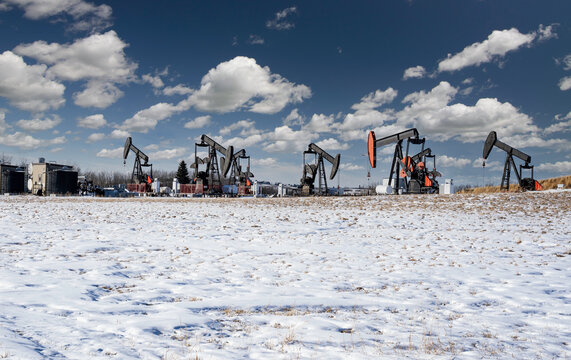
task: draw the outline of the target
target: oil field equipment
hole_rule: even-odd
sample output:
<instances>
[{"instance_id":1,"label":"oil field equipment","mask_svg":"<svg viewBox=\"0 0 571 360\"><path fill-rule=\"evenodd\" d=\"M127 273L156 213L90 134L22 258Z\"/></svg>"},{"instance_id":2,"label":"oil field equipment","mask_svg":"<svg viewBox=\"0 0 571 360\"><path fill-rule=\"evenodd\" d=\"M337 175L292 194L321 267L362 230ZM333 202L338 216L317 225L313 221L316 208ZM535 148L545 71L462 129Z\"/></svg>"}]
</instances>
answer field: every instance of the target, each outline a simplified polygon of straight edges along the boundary
<instances>
[{"instance_id":1,"label":"oil field equipment","mask_svg":"<svg viewBox=\"0 0 571 360\"><path fill-rule=\"evenodd\" d=\"M497 139L497 134L495 131L491 131L486 139L483 150L483 167L485 167L485 163L493 147L495 146L506 152L506 158L504 166L500 188L500 190L509 190L511 169L513 165L513 170L516 175L520 188L524 191L528 190L531 191L543 189L540 183L534 179L533 165L529 165L532 157L502 142ZM525 162L525 164L519 166L519 173L518 171L513 156L517 157ZM523 170L530 170L531 177L526 178L522 178L523 174Z\"/></svg>"},{"instance_id":2,"label":"oil field equipment","mask_svg":"<svg viewBox=\"0 0 571 360\"><path fill-rule=\"evenodd\" d=\"M132 143L132 138L128 137L125 143L123 155L125 165L130 150L134 153L135 157L131 180L134 184L128 184L128 190L138 192L151 192L152 174L152 164L148 164L149 157L145 154ZM148 174L143 171L143 167L150 168L150 172Z\"/></svg>"},{"instance_id":3,"label":"oil field equipment","mask_svg":"<svg viewBox=\"0 0 571 360\"><path fill-rule=\"evenodd\" d=\"M26 178L26 169L18 166L7 164L0 164L0 194L21 194L25 192Z\"/></svg>"},{"instance_id":4,"label":"oil field equipment","mask_svg":"<svg viewBox=\"0 0 571 360\"><path fill-rule=\"evenodd\" d=\"M238 187L238 195L248 195L251 193L250 188L252 184L251 179L255 176L250 170L250 156L247 156L245 149L241 149L241 150L233 154L232 158L231 177L231 182Z\"/></svg>"},{"instance_id":5,"label":"oil field equipment","mask_svg":"<svg viewBox=\"0 0 571 360\"><path fill-rule=\"evenodd\" d=\"M32 163L32 193L36 195L53 195L78 194L78 172L74 170L72 166L58 164L51 162L46 162L44 158L40 158L38 163Z\"/></svg>"},{"instance_id":6,"label":"oil field equipment","mask_svg":"<svg viewBox=\"0 0 571 360\"><path fill-rule=\"evenodd\" d=\"M338 170L340 162L340 154L338 154L334 157L329 154L313 143L311 143L306 151L303 152L303 172L301 180L301 185L302 195L306 196L311 194L324 195L328 195L327 181L325 172L325 168L323 160L324 159L331 163L332 167L330 175L331 180L334 178ZM309 164L306 160L308 155L313 156L315 161ZM317 176L319 177L318 187L316 190L314 184Z\"/></svg>"},{"instance_id":7,"label":"oil field equipment","mask_svg":"<svg viewBox=\"0 0 571 360\"><path fill-rule=\"evenodd\" d=\"M203 134L200 143L195 143L195 161L190 167L194 169L193 185L188 192L202 194L206 188L208 194L215 194L222 193L223 177L226 177L231 167L233 158L233 146L225 147L221 145L207 135ZM204 158L199 158L199 148L207 148L208 155ZM217 152L219 152L223 155L220 160L220 165L219 167ZM199 168L199 165L207 165L202 172ZM183 192L183 186L180 191Z\"/></svg>"},{"instance_id":8,"label":"oil field equipment","mask_svg":"<svg viewBox=\"0 0 571 360\"><path fill-rule=\"evenodd\" d=\"M431 152L430 148L424 149L425 138L420 138L416 128L412 128L377 140L374 131L369 131L368 142L368 151L369 161L372 168L376 168L376 159L377 161L376 149L383 146L396 143L388 182L391 187L393 183L393 175L397 185L392 188L394 194L398 194L402 192L411 193L439 193L439 185L436 178L442 175L436 169L435 156ZM413 156L409 156L410 144L417 145L421 145L421 151ZM432 170L427 170L427 161L432 161ZM403 153L403 143L406 139L406 149Z\"/></svg>"}]
</instances>

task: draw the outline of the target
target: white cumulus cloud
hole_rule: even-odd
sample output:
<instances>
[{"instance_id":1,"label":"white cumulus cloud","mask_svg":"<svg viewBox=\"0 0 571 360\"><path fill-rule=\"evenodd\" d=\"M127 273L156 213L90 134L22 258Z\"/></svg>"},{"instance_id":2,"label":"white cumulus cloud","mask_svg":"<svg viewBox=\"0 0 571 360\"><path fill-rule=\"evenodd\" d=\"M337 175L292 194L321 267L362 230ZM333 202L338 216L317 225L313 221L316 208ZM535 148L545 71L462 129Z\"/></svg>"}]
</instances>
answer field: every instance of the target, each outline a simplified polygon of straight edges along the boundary
<instances>
[{"instance_id":1,"label":"white cumulus cloud","mask_svg":"<svg viewBox=\"0 0 571 360\"><path fill-rule=\"evenodd\" d=\"M261 166L273 166L277 164L278 163L276 159L274 158L268 157L270 158L264 158L256 160L256 164L260 165Z\"/></svg>"},{"instance_id":2,"label":"white cumulus cloud","mask_svg":"<svg viewBox=\"0 0 571 360\"><path fill-rule=\"evenodd\" d=\"M190 108L188 102L183 100L179 104L175 105L167 103L159 103L138 112L132 117L124 121L120 128L123 130L147 133L149 129L154 129L158 122Z\"/></svg>"},{"instance_id":3,"label":"white cumulus cloud","mask_svg":"<svg viewBox=\"0 0 571 360\"><path fill-rule=\"evenodd\" d=\"M101 108L108 107L124 94L117 88L116 84L124 84L135 80L134 73L137 67L136 63L130 61L125 55L124 50L128 45L117 36L116 31L109 31L103 34L96 34L77 40L71 44L48 43L44 41L37 41L30 44L23 44L18 46L13 50L17 54L30 57L50 66L45 74L66 81L78 81L87 80L84 91L74 94L75 103L80 106L87 107L91 106Z\"/></svg>"},{"instance_id":4,"label":"white cumulus cloud","mask_svg":"<svg viewBox=\"0 0 571 360\"><path fill-rule=\"evenodd\" d=\"M81 0L1 0L0 6L4 5L6 8L17 7L24 9L24 16L29 19L36 20L47 18L55 16L68 15L73 19L71 29L81 31L99 31L111 26L112 10L110 6L104 4L98 5Z\"/></svg>"},{"instance_id":5,"label":"white cumulus cloud","mask_svg":"<svg viewBox=\"0 0 571 360\"><path fill-rule=\"evenodd\" d=\"M571 173L571 161L557 161L559 162L551 163L542 163L536 166L535 165L535 170L558 173L562 175L567 175Z\"/></svg>"},{"instance_id":6,"label":"white cumulus cloud","mask_svg":"<svg viewBox=\"0 0 571 360\"><path fill-rule=\"evenodd\" d=\"M360 103L355 104L350 107L354 110L368 110L377 108L381 106L392 102L397 96L398 92L391 87L390 87L383 91L379 90L370 93L362 98Z\"/></svg>"},{"instance_id":7,"label":"white cumulus cloud","mask_svg":"<svg viewBox=\"0 0 571 360\"><path fill-rule=\"evenodd\" d=\"M332 155L331 151L346 150L350 148L349 144L345 143L340 143L337 139L333 138L329 138L320 141L315 144Z\"/></svg>"},{"instance_id":8,"label":"white cumulus cloud","mask_svg":"<svg viewBox=\"0 0 571 360\"><path fill-rule=\"evenodd\" d=\"M542 25L541 23L537 32L538 36L538 41L543 41L554 38L557 38L557 34L555 31L555 26L559 24L554 24L546 26Z\"/></svg>"},{"instance_id":9,"label":"white cumulus cloud","mask_svg":"<svg viewBox=\"0 0 571 360\"><path fill-rule=\"evenodd\" d=\"M265 41L264 40L261 36L252 34L249 37L248 42L249 44L254 45L263 45Z\"/></svg>"},{"instance_id":10,"label":"white cumulus cloud","mask_svg":"<svg viewBox=\"0 0 571 360\"><path fill-rule=\"evenodd\" d=\"M427 75L426 74L426 69L422 66L418 65L420 66L411 67L405 70L404 74L403 75L403 80L406 80L412 78L422 78Z\"/></svg>"},{"instance_id":11,"label":"white cumulus cloud","mask_svg":"<svg viewBox=\"0 0 571 360\"><path fill-rule=\"evenodd\" d=\"M87 82L85 89L84 91L74 93L74 103L79 106L84 107L106 108L114 103L125 94L112 83L103 81L92 80Z\"/></svg>"},{"instance_id":12,"label":"white cumulus cloud","mask_svg":"<svg viewBox=\"0 0 571 360\"><path fill-rule=\"evenodd\" d=\"M331 132L331 127L334 121L334 115L314 114L309 122L305 125L303 127L304 130L320 133L321 132Z\"/></svg>"},{"instance_id":13,"label":"white cumulus cloud","mask_svg":"<svg viewBox=\"0 0 571 360\"><path fill-rule=\"evenodd\" d=\"M47 118L43 119L37 118L29 120L20 120L15 124L24 130L31 131L43 131L52 129L62 122L61 118L54 114L52 119Z\"/></svg>"},{"instance_id":14,"label":"white cumulus cloud","mask_svg":"<svg viewBox=\"0 0 571 360\"><path fill-rule=\"evenodd\" d=\"M438 155L436 158L438 167L457 167L459 168L467 166L471 164L472 160L464 158L458 158L445 155Z\"/></svg>"},{"instance_id":15,"label":"white cumulus cloud","mask_svg":"<svg viewBox=\"0 0 571 360\"><path fill-rule=\"evenodd\" d=\"M571 151L571 142L567 139L555 138L547 139L543 138L537 133L530 133L528 134L517 134L509 136L502 136L501 140L513 147L521 150L527 147L534 147L551 148L555 150L566 151ZM500 135L498 133L498 138Z\"/></svg>"},{"instance_id":16,"label":"white cumulus cloud","mask_svg":"<svg viewBox=\"0 0 571 360\"><path fill-rule=\"evenodd\" d=\"M97 129L102 127L106 125L108 123L105 119L103 114L95 114L82 118L78 119L77 124L80 127L92 129Z\"/></svg>"},{"instance_id":17,"label":"white cumulus cloud","mask_svg":"<svg viewBox=\"0 0 571 360\"><path fill-rule=\"evenodd\" d=\"M107 149L105 148L100 151L96 154L97 157L110 158L122 158L123 156L124 147L117 147L119 148L111 149Z\"/></svg>"},{"instance_id":18,"label":"white cumulus cloud","mask_svg":"<svg viewBox=\"0 0 571 360\"><path fill-rule=\"evenodd\" d=\"M211 118L210 114L205 116L201 116L197 117L194 119L185 123L184 128L191 129L197 129L202 128L209 125L211 122Z\"/></svg>"},{"instance_id":19,"label":"white cumulus cloud","mask_svg":"<svg viewBox=\"0 0 571 360\"><path fill-rule=\"evenodd\" d=\"M564 58L555 60L558 65L562 65L564 69L568 71L571 70L571 54L569 54L564 57ZM565 91L571 89L571 76L567 76L560 79L558 85L562 91Z\"/></svg>"},{"instance_id":20,"label":"white cumulus cloud","mask_svg":"<svg viewBox=\"0 0 571 360\"><path fill-rule=\"evenodd\" d=\"M89 143L91 143L103 140L105 137L106 136L102 133L93 133L88 136L87 141Z\"/></svg>"},{"instance_id":21,"label":"white cumulus cloud","mask_svg":"<svg viewBox=\"0 0 571 360\"><path fill-rule=\"evenodd\" d=\"M567 76L567 77L562 78L558 84L561 90L564 91L571 89L571 76Z\"/></svg>"},{"instance_id":22,"label":"white cumulus cloud","mask_svg":"<svg viewBox=\"0 0 571 360\"><path fill-rule=\"evenodd\" d=\"M124 121L120 128L131 131L146 132L156 126L158 122L189 109L193 107L200 111L222 113L244 110L258 113L273 114L280 111L287 105L291 103L298 103L311 96L311 90L306 85L297 85L288 81L279 75L271 73L269 68L259 66L254 59L239 56L229 61L221 63L215 68L211 69L202 79L200 90L192 91L190 96L177 104L159 103L138 112L132 117Z\"/></svg>"},{"instance_id":23,"label":"white cumulus cloud","mask_svg":"<svg viewBox=\"0 0 571 360\"><path fill-rule=\"evenodd\" d=\"M38 139L24 133L16 132L17 133L3 135L0 140L0 144L8 146L17 147L26 150L30 150L42 147L53 145L57 145L62 144L66 142L66 138L63 136L51 139Z\"/></svg>"},{"instance_id":24,"label":"white cumulus cloud","mask_svg":"<svg viewBox=\"0 0 571 360\"><path fill-rule=\"evenodd\" d=\"M562 117L560 115L555 117L556 121L559 121L554 124L548 127L543 131L547 134L559 133L563 132L567 132L571 131L571 112L569 112L566 116Z\"/></svg>"},{"instance_id":25,"label":"white cumulus cloud","mask_svg":"<svg viewBox=\"0 0 571 360\"><path fill-rule=\"evenodd\" d=\"M365 168L364 166L351 163L343 163L341 160L340 168L341 170L346 171L360 171L365 170Z\"/></svg>"},{"instance_id":26,"label":"white cumulus cloud","mask_svg":"<svg viewBox=\"0 0 571 360\"><path fill-rule=\"evenodd\" d=\"M155 160L171 159L175 158L179 158L183 157L186 153L188 149L181 147L178 148L161 150L150 154L149 157Z\"/></svg>"},{"instance_id":27,"label":"white cumulus cloud","mask_svg":"<svg viewBox=\"0 0 571 360\"><path fill-rule=\"evenodd\" d=\"M220 135L225 136L229 135L231 133L236 130L241 130L240 133L243 136L247 135L258 134L260 131L255 128L255 122L250 120L240 120L240 121L224 127L220 131Z\"/></svg>"},{"instance_id":28,"label":"white cumulus cloud","mask_svg":"<svg viewBox=\"0 0 571 360\"><path fill-rule=\"evenodd\" d=\"M305 119L304 115L299 114L299 112L297 108L295 108L284 118L283 123L285 125L291 126L292 125L301 125L304 123Z\"/></svg>"},{"instance_id":29,"label":"white cumulus cloud","mask_svg":"<svg viewBox=\"0 0 571 360\"><path fill-rule=\"evenodd\" d=\"M486 138L487 134L493 130L506 136L536 132L540 130L533 123L532 118L521 112L511 104L507 102L503 103L494 98L480 98L473 107L461 103L449 104L458 92L458 89L443 81L429 92L421 91L409 94L404 98L403 102L409 105L396 114L398 124L404 127L416 127L422 130L422 135L427 135L436 140L443 141L454 138L463 142L476 142Z\"/></svg>"},{"instance_id":30,"label":"white cumulus cloud","mask_svg":"<svg viewBox=\"0 0 571 360\"><path fill-rule=\"evenodd\" d=\"M38 139L30 135L21 132L7 133L10 127L5 120L5 114L0 108L0 145L15 147L25 150L30 150L49 146L62 144L66 142L66 138L63 136L51 139Z\"/></svg>"},{"instance_id":31,"label":"white cumulus cloud","mask_svg":"<svg viewBox=\"0 0 571 360\"><path fill-rule=\"evenodd\" d=\"M270 29L281 30L287 30L291 29L295 27L294 23L288 20L291 16L293 14L297 13L297 9L294 5L294 7L290 7L280 11L275 14L274 18L266 22L266 27Z\"/></svg>"},{"instance_id":32,"label":"white cumulus cloud","mask_svg":"<svg viewBox=\"0 0 571 360\"><path fill-rule=\"evenodd\" d=\"M130 136L130 133L127 131L119 129L116 129L112 131L109 136L113 139L125 139Z\"/></svg>"},{"instance_id":33,"label":"white cumulus cloud","mask_svg":"<svg viewBox=\"0 0 571 360\"><path fill-rule=\"evenodd\" d=\"M189 99L196 109L202 111L224 113L243 109L249 111L257 113L272 114L279 112L287 105L291 103L298 103L311 96L311 91L307 86L294 84L277 74L271 74L269 67L262 67L256 63L255 59L239 56L228 61L221 63L215 68L211 69L202 79L200 89L193 93Z\"/></svg>"},{"instance_id":34,"label":"white cumulus cloud","mask_svg":"<svg viewBox=\"0 0 571 360\"><path fill-rule=\"evenodd\" d=\"M185 95L192 94L194 90L183 85L179 84L173 87L165 87L163 90L163 94L168 96L177 95Z\"/></svg>"},{"instance_id":35,"label":"white cumulus cloud","mask_svg":"<svg viewBox=\"0 0 571 360\"><path fill-rule=\"evenodd\" d=\"M556 59L556 63L559 64L563 65L564 70L571 70L571 54L568 55L567 55L562 59Z\"/></svg>"},{"instance_id":36,"label":"white cumulus cloud","mask_svg":"<svg viewBox=\"0 0 571 360\"><path fill-rule=\"evenodd\" d=\"M297 153L306 149L309 144L319 137L317 134L307 131L300 130L298 131L294 130L287 126L281 126L274 129L274 131L267 134L267 137L269 141L264 148L265 151L272 152Z\"/></svg>"},{"instance_id":37,"label":"white cumulus cloud","mask_svg":"<svg viewBox=\"0 0 571 360\"><path fill-rule=\"evenodd\" d=\"M65 103L63 95L65 89L64 85L49 78L46 73L47 69L46 65L27 65L21 56L17 55L10 51L5 51L0 56L0 96L9 100L10 104L20 109L35 112L42 112L51 109L57 109Z\"/></svg>"},{"instance_id":38,"label":"white cumulus cloud","mask_svg":"<svg viewBox=\"0 0 571 360\"><path fill-rule=\"evenodd\" d=\"M161 76L154 76L150 74L146 74L142 76L142 80L145 82L149 83L155 88L161 88L165 85L160 77Z\"/></svg>"},{"instance_id":39,"label":"white cumulus cloud","mask_svg":"<svg viewBox=\"0 0 571 360\"><path fill-rule=\"evenodd\" d=\"M128 45L119 38L116 32L111 30L103 34L96 34L80 39L71 44L48 43L44 41L37 41L30 44L21 44L14 49L15 53L33 58L51 66L48 71L52 75L64 80L75 81L87 79L106 79L118 82L125 82L133 79L137 65L127 59L124 50Z\"/></svg>"},{"instance_id":40,"label":"white cumulus cloud","mask_svg":"<svg viewBox=\"0 0 571 360\"><path fill-rule=\"evenodd\" d=\"M234 137L229 139L221 140L223 143L234 146L234 150L237 151L241 149L246 149L260 143L264 141L264 136L259 133L256 133L248 135L243 135L239 137Z\"/></svg>"},{"instance_id":41,"label":"white cumulus cloud","mask_svg":"<svg viewBox=\"0 0 571 360\"><path fill-rule=\"evenodd\" d=\"M508 52L513 51L525 45L530 45L537 36L535 32L527 34L522 34L515 27L507 30L495 30L489 35L487 39L481 42L473 44L465 48L460 52L454 55L449 55L437 65L440 72L447 71L456 71L469 66L477 66L481 64L490 62L497 58L504 57Z\"/></svg>"},{"instance_id":42,"label":"white cumulus cloud","mask_svg":"<svg viewBox=\"0 0 571 360\"><path fill-rule=\"evenodd\" d=\"M362 139L366 129L382 125L387 121L394 118L393 110L380 111L376 109L395 100L398 92L390 87L383 91L377 90L363 97L359 103L352 105L352 109L357 111L346 115L342 123L333 125L339 132L342 139L348 141Z\"/></svg>"}]
</instances>

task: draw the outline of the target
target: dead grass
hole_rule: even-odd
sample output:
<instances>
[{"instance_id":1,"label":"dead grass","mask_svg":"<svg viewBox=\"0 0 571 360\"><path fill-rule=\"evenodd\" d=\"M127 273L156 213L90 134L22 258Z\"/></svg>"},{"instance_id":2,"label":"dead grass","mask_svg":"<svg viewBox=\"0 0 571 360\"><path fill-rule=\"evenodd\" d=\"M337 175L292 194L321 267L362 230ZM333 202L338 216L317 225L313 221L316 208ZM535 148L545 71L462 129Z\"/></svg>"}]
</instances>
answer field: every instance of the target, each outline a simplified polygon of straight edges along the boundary
<instances>
[{"instance_id":1,"label":"dead grass","mask_svg":"<svg viewBox=\"0 0 571 360\"><path fill-rule=\"evenodd\" d=\"M541 180L538 180L543 187L544 190L548 190L557 189L558 184L563 184L565 189L571 189L571 175ZM495 193L500 192L500 186L482 186L484 187L469 188L463 189L457 192L460 193L480 194L487 193ZM519 185L510 184L509 192L521 192Z\"/></svg>"}]
</instances>

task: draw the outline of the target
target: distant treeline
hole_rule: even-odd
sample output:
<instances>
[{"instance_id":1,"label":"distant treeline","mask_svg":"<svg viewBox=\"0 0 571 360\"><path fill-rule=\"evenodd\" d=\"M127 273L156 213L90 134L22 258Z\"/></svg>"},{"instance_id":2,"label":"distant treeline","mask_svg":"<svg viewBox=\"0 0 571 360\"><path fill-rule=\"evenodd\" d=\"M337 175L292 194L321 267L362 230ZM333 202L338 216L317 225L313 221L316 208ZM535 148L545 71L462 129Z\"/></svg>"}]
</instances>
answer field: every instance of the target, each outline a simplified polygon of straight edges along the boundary
<instances>
[{"instance_id":1,"label":"distant treeline","mask_svg":"<svg viewBox=\"0 0 571 360\"><path fill-rule=\"evenodd\" d=\"M125 184L131 183L131 175L123 172L99 171L80 171L79 175L84 175L88 181L92 181L94 186L105 187L110 187L114 185ZM162 185L160 186L172 186L173 179L176 175L176 171L153 170L153 179L158 178Z\"/></svg>"}]
</instances>

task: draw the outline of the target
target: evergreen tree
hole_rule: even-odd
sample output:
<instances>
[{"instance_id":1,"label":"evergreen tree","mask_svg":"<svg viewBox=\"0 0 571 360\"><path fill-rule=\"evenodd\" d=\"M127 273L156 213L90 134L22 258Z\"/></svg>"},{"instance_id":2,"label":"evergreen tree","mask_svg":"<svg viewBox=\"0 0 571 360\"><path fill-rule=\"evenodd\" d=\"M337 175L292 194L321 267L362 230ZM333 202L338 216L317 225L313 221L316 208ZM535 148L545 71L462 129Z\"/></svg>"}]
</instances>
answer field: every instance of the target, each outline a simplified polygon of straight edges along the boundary
<instances>
[{"instance_id":1,"label":"evergreen tree","mask_svg":"<svg viewBox=\"0 0 571 360\"><path fill-rule=\"evenodd\" d=\"M189 173L187 167L187 166L184 160L181 160L176 174L176 178L177 178L180 184L189 184L191 179L190 180Z\"/></svg>"}]
</instances>

